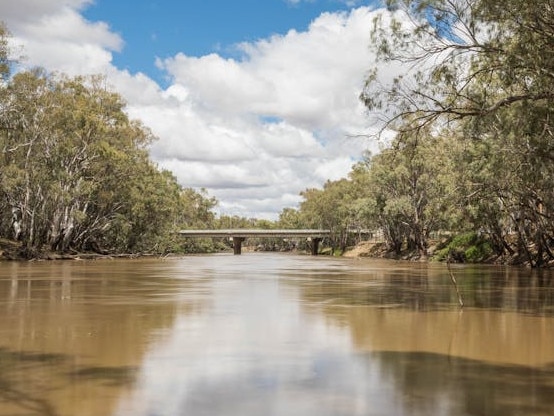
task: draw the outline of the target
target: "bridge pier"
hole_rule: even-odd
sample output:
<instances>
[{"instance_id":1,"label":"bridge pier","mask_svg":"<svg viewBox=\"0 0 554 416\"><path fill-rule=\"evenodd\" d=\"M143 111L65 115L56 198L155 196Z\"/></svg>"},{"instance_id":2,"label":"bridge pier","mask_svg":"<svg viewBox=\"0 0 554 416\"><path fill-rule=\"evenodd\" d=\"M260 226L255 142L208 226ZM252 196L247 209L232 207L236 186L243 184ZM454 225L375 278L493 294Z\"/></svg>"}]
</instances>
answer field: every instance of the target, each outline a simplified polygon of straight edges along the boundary
<instances>
[{"instance_id":1,"label":"bridge pier","mask_svg":"<svg viewBox=\"0 0 554 416\"><path fill-rule=\"evenodd\" d=\"M232 237L233 241L234 256L235 255L240 255L241 253L241 249L242 243L245 239L245 237Z\"/></svg>"},{"instance_id":2,"label":"bridge pier","mask_svg":"<svg viewBox=\"0 0 554 416\"><path fill-rule=\"evenodd\" d=\"M316 237L311 239L312 244L311 245L311 254L315 256L316 255L318 255L319 243L321 242L322 238L318 238Z\"/></svg>"}]
</instances>

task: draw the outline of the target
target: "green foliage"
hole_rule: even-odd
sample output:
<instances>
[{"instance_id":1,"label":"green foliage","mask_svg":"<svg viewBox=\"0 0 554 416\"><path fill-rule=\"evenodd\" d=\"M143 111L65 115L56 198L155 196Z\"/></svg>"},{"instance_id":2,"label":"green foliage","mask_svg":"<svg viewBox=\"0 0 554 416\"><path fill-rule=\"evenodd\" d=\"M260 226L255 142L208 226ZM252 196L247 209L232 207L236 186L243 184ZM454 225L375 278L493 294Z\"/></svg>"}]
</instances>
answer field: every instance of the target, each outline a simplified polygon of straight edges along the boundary
<instances>
[{"instance_id":1,"label":"green foliage","mask_svg":"<svg viewBox=\"0 0 554 416\"><path fill-rule=\"evenodd\" d=\"M322 189L308 189L301 194L304 198L298 212L284 211L281 215L282 219L292 218L310 228L327 228L333 232L331 243L342 251L362 237L362 231L374 234L382 232L390 250L398 253L405 248L419 251L422 256L426 254L430 234L445 228L451 223L450 211L448 203L452 189L451 165L448 160L448 152L439 148L442 139L422 131L416 134L405 133L398 136L389 148L374 156L366 155L364 160L354 165L347 179L327 182Z\"/></svg>"},{"instance_id":2,"label":"green foliage","mask_svg":"<svg viewBox=\"0 0 554 416\"><path fill-rule=\"evenodd\" d=\"M488 240L495 254L524 259L532 266L539 266L554 260L553 246L554 237L554 169L553 165L554 144L554 44L552 40L552 28L554 24L554 0L545 0L540 6L524 0L505 1L495 0L391 0L386 3L395 13L389 22L385 18L376 20L372 35L379 61L370 71L361 98L371 111L381 112L386 121L386 127L394 129L401 135L426 129L443 138L434 148L449 146L450 152L445 163L451 166L445 174L450 207L448 226L461 230L479 230ZM405 64L405 73L388 84L380 82L381 63ZM472 250L465 257L480 258L480 254ZM389 212L397 215L403 211L399 206Z\"/></svg>"},{"instance_id":3,"label":"green foliage","mask_svg":"<svg viewBox=\"0 0 554 416\"><path fill-rule=\"evenodd\" d=\"M173 250L179 245L174 232L188 223L205 224L213 220L214 215L211 211L216 201L203 193L181 187L169 172L161 171L149 160L146 147L154 138L149 130L138 121L130 120L124 111L125 105L120 96L106 88L104 79L98 76L69 78L63 75L55 76L36 70L17 73L2 88L0 98L0 184L0 236L20 238L26 253L39 253L44 247L59 251L90 249L104 252L163 253Z\"/></svg>"},{"instance_id":4,"label":"green foliage","mask_svg":"<svg viewBox=\"0 0 554 416\"><path fill-rule=\"evenodd\" d=\"M458 262L477 263L487 260L493 253L493 251L490 243L487 239L480 237L474 232L468 232L457 235L447 242L445 247L437 251L433 258L438 261L446 261L446 260Z\"/></svg>"},{"instance_id":5,"label":"green foliage","mask_svg":"<svg viewBox=\"0 0 554 416\"><path fill-rule=\"evenodd\" d=\"M334 181L327 181L322 189L308 189L301 193L304 199L301 203L299 213L300 221L306 228L318 228L331 230L330 243L334 252L337 247L342 253L355 237L353 231L365 227L365 212L358 202L363 196L363 186L361 180L363 176L358 172L356 177Z\"/></svg>"},{"instance_id":6,"label":"green foliage","mask_svg":"<svg viewBox=\"0 0 554 416\"><path fill-rule=\"evenodd\" d=\"M305 228L303 225L303 220L300 211L292 208L286 208L280 213L278 222L276 228L289 229L298 229Z\"/></svg>"},{"instance_id":7,"label":"green foliage","mask_svg":"<svg viewBox=\"0 0 554 416\"><path fill-rule=\"evenodd\" d=\"M328 183L321 189L305 190L299 212L305 223L324 226L344 233L354 224L381 230L390 250L416 249L424 256L431 234L444 230L463 233L437 255L442 259L448 254L464 261L481 261L493 255L524 259L533 267L554 261L554 166L553 162L554 148L554 46L551 29L554 25L554 0L546 0L540 7L523 0L508 2L497 0L391 0L386 2L393 14L377 16L372 31L372 44L378 57L377 63L370 69L361 98L369 110L385 120L383 131L396 133L389 146L354 166L348 179ZM389 75L381 76L383 70L388 71L391 63L403 66L403 74L387 82Z\"/></svg>"}]
</instances>

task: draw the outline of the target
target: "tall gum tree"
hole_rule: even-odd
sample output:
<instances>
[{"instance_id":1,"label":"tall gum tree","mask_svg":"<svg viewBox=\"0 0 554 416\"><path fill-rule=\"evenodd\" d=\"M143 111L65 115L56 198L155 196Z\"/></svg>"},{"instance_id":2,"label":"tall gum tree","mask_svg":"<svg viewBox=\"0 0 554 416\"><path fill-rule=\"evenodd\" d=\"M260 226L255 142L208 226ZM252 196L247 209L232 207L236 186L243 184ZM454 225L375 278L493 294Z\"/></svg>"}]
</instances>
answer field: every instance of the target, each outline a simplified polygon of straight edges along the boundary
<instances>
[{"instance_id":1,"label":"tall gum tree","mask_svg":"<svg viewBox=\"0 0 554 416\"><path fill-rule=\"evenodd\" d=\"M0 186L2 217L13 217L19 231L17 236L23 243L25 255L32 257L45 246L57 251L99 247L118 252L164 252L168 246L173 244L169 235L179 226L182 209L198 193L186 194L170 172L162 172L149 160L147 146L154 138L150 131L138 121L130 120L124 110L125 104L119 95L107 89L104 78L96 76L71 78L63 75L51 75L39 70L16 73L3 87L0 120L1 131L0 138ZM11 236L9 227L5 221L1 230L2 236ZM202 209L210 210L210 205L198 208L198 216Z\"/></svg>"},{"instance_id":2,"label":"tall gum tree","mask_svg":"<svg viewBox=\"0 0 554 416\"><path fill-rule=\"evenodd\" d=\"M392 146L371 158L368 169L369 185L375 220L383 232L390 249L398 254L404 248L418 251L421 256L426 256L431 234L445 228L449 215L448 202L450 198L449 166L444 149L436 145L442 140L422 131L402 133L393 141Z\"/></svg>"},{"instance_id":3,"label":"tall gum tree","mask_svg":"<svg viewBox=\"0 0 554 416\"><path fill-rule=\"evenodd\" d=\"M361 98L370 110L381 112L387 126L403 133L429 127L465 142L466 158L457 158L457 170L465 172L465 192L459 194L458 204L466 203L472 213L468 218L474 227L492 234L498 254L514 252L534 267L554 259L551 247L554 240L554 193L548 184L553 182L554 105L554 0L544 0L539 4L522 0L505 1L495 0L391 0L386 3L396 14L390 25L377 21L373 31L373 39L380 60L368 78ZM383 62L401 62L407 69L405 74L386 85L377 83L379 66ZM490 219L496 216L495 225Z\"/></svg>"},{"instance_id":4,"label":"tall gum tree","mask_svg":"<svg viewBox=\"0 0 554 416\"><path fill-rule=\"evenodd\" d=\"M371 110L383 110L387 123L405 128L408 115L410 128L438 120L445 122L490 114L518 102L551 102L554 98L554 59L550 53L553 44L554 0L544 0L538 8L536 3L520 0L507 2L499 0L388 0L387 4L395 13L389 23L377 17L371 36L380 63L398 62L404 64L405 74L396 78L389 84L377 83L380 64L373 68L360 97Z\"/></svg>"}]
</instances>

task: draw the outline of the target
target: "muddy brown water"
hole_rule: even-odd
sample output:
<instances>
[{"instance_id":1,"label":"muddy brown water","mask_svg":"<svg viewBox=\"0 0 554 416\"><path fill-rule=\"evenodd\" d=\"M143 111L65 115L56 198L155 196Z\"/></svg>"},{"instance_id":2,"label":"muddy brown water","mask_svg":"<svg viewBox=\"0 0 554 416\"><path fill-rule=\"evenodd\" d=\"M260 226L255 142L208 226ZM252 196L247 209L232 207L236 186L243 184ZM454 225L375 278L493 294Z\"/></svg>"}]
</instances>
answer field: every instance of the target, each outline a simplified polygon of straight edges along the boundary
<instances>
[{"instance_id":1,"label":"muddy brown water","mask_svg":"<svg viewBox=\"0 0 554 416\"><path fill-rule=\"evenodd\" d=\"M554 414L554 272L489 266L454 266L465 305L462 311L458 306L456 294L444 265L373 260L249 253L240 256L212 255L163 259L0 263L0 415L95 416L120 416L227 415L231 416L440 415L534 416Z\"/></svg>"}]
</instances>

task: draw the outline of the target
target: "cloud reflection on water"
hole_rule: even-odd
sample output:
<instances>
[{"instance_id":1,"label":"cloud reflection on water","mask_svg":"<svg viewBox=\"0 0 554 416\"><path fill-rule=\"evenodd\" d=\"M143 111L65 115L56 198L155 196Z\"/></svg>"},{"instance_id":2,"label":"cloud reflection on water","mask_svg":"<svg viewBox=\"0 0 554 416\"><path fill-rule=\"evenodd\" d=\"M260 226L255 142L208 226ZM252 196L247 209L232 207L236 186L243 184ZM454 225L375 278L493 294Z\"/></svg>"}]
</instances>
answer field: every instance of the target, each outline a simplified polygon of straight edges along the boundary
<instances>
[{"instance_id":1,"label":"cloud reflection on water","mask_svg":"<svg viewBox=\"0 0 554 416\"><path fill-rule=\"evenodd\" d=\"M282 287L277 280L255 279L220 282L214 281L212 308L204 314L178 316L173 328L155 344L145 358L134 394L122 401L117 415L240 415L365 415L370 413L369 405L381 408L380 402L386 401L388 410L393 402L390 392L375 373L378 367L368 365L364 358L352 354L349 330L333 324L319 313L308 313L300 307L299 291L288 286Z\"/></svg>"}]
</instances>

